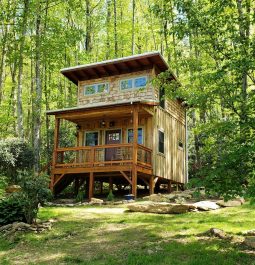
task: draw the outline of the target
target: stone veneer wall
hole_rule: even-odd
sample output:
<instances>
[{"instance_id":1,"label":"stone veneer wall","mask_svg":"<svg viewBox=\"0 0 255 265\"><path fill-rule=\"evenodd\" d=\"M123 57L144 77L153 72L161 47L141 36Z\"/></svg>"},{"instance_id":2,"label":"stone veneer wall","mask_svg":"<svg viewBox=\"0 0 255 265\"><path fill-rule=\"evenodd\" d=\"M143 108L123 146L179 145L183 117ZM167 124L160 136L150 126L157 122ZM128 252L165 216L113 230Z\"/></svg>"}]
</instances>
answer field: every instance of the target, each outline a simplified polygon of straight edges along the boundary
<instances>
[{"instance_id":1,"label":"stone veneer wall","mask_svg":"<svg viewBox=\"0 0 255 265\"><path fill-rule=\"evenodd\" d=\"M125 74L108 77L101 78L85 81L79 81L78 98L78 106L87 106L95 104L104 103L115 103L119 101L124 101L147 100L155 100L155 95L153 87L150 81L152 78L152 70L145 70L147 71L142 71L129 74ZM145 89L121 90L120 89L120 80L134 77L145 76L145 74L148 78L148 83ZM84 95L84 86L93 84L98 83L102 83L107 81L109 84L109 93L102 93L91 95Z\"/></svg>"}]
</instances>

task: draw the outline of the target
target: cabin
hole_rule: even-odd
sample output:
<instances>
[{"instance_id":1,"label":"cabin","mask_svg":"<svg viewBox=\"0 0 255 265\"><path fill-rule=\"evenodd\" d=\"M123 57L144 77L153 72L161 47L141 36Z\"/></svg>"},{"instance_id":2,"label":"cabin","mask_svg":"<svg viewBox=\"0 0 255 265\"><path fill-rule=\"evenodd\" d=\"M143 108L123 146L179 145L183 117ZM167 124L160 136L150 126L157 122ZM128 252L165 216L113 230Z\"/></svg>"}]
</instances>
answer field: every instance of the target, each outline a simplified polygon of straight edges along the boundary
<instances>
[{"instance_id":1,"label":"cabin","mask_svg":"<svg viewBox=\"0 0 255 265\"><path fill-rule=\"evenodd\" d=\"M55 119L54 144L50 187L54 194L58 194L69 185L73 183L76 194L82 185L84 186L89 200L94 196L95 183L102 189L103 185L109 185L109 190L113 190L113 185L119 189L129 187L128 193L132 193L136 198L138 187L146 189L152 195L155 189L163 185L170 191L173 185L181 186L187 182L187 134L186 111L183 101L165 98L164 89L154 86L152 80L162 72L167 71L169 67L159 52L151 52L142 54L62 69L61 73L68 79L77 85L78 97L77 107L47 111L47 115L53 115ZM61 125L63 121L74 124L76 132L76 146L61 146L59 139L61 132ZM176 79L172 73L169 83Z\"/></svg>"}]
</instances>

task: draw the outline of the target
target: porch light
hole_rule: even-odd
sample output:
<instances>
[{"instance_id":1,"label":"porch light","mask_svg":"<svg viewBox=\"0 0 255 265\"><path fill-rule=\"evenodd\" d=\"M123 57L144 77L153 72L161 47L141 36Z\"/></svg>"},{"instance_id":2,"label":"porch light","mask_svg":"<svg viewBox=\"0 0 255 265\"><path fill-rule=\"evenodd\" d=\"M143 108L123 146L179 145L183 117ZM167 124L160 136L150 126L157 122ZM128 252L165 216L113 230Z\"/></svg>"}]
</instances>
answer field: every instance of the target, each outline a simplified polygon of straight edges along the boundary
<instances>
[{"instance_id":1,"label":"porch light","mask_svg":"<svg viewBox=\"0 0 255 265\"><path fill-rule=\"evenodd\" d=\"M105 119L104 121L103 119L100 123L100 127L105 127L106 125Z\"/></svg>"},{"instance_id":2,"label":"porch light","mask_svg":"<svg viewBox=\"0 0 255 265\"><path fill-rule=\"evenodd\" d=\"M78 132L81 128L81 126L77 124L76 127L76 128Z\"/></svg>"}]
</instances>

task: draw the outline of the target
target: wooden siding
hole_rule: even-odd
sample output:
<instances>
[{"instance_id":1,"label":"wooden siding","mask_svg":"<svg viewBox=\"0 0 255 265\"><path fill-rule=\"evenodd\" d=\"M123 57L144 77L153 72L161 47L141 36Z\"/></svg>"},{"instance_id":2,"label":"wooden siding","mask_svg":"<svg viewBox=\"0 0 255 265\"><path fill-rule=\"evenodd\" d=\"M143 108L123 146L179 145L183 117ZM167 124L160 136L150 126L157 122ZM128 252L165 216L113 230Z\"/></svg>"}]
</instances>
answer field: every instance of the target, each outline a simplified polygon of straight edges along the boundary
<instances>
[{"instance_id":1,"label":"wooden siding","mask_svg":"<svg viewBox=\"0 0 255 265\"><path fill-rule=\"evenodd\" d=\"M78 106L85 106L101 103L113 103L127 100L131 101L144 100L154 100L154 91L153 87L150 82L152 74L152 69L144 71L141 71L129 74L125 74L107 77L101 78L85 81L80 81L78 88ZM125 79L136 77L137 76L148 76L148 83L146 89L140 89L124 90L126 91L120 90L120 80ZM105 83L109 83L109 92L101 93L90 95L84 95L84 86L93 84L98 83Z\"/></svg>"},{"instance_id":2,"label":"wooden siding","mask_svg":"<svg viewBox=\"0 0 255 265\"><path fill-rule=\"evenodd\" d=\"M167 111L157 106L155 109L154 123L155 122L154 130L154 134L153 163L153 173L155 176L173 180L173 181L181 183L185 183L186 168L185 159L185 125L182 121L177 119ZM158 131L160 130L164 132L164 154L158 153ZM179 139L183 144L183 148L179 148L178 144Z\"/></svg>"},{"instance_id":3,"label":"wooden siding","mask_svg":"<svg viewBox=\"0 0 255 265\"><path fill-rule=\"evenodd\" d=\"M105 131L109 130L120 129L121 129L122 133L122 138L121 142L123 143L127 143L127 130L132 128L133 125L131 121L133 119L130 115L130 118L118 119L105 119L106 125L106 127L102 128L100 126L100 120L98 120L87 122L86 121L81 125L81 129L79 133L79 146L83 146L84 144L84 136L86 132L93 131L98 131L99 133L99 145L101 145L105 144ZM152 122L152 117L139 117L138 123L138 127L143 129L143 145L149 148L153 148L153 144L151 140L151 132L153 131ZM114 122L114 126L109 126L109 122Z\"/></svg>"}]
</instances>

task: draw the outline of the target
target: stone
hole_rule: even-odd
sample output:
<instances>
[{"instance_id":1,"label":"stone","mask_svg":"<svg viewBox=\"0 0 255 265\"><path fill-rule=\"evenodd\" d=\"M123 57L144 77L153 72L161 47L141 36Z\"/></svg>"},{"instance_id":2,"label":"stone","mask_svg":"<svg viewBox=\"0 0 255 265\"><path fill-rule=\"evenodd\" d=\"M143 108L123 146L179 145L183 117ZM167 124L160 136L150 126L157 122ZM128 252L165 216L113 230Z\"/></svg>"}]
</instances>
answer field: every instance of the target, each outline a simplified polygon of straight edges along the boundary
<instances>
[{"instance_id":1,"label":"stone","mask_svg":"<svg viewBox=\"0 0 255 265\"><path fill-rule=\"evenodd\" d=\"M251 248L255 249L255 236L249 236L247 237L246 237L243 243L247 246Z\"/></svg>"},{"instance_id":2,"label":"stone","mask_svg":"<svg viewBox=\"0 0 255 265\"><path fill-rule=\"evenodd\" d=\"M222 207L236 207L242 205L242 203L240 199L234 199L236 200L231 200L227 201L221 200L217 202L218 205Z\"/></svg>"},{"instance_id":3,"label":"stone","mask_svg":"<svg viewBox=\"0 0 255 265\"><path fill-rule=\"evenodd\" d=\"M143 199L144 199L154 202L167 202L169 201L168 198L167 198L163 195L159 193L157 194L151 194L153 195L143 197Z\"/></svg>"},{"instance_id":4,"label":"stone","mask_svg":"<svg viewBox=\"0 0 255 265\"><path fill-rule=\"evenodd\" d=\"M206 233L211 235L217 237L221 239L230 239L231 237L224 231L220 229L214 228L212 228Z\"/></svg>"},{"instance_id":5,"label":"stone","mask_svg":"<svg viewBox=\"0 0 255 265\"><path fill-rule=\"evenodd\" d=\"M5 188L6 193L12 193L21 191L23 189L18 185L11 185L7 187L6 186L6 190Z\"/></svg>"},{"instance_id":6,"label":"stone","mask_svg":"<svg viewBox=\"0 0 255 265\"><path fill-rule=\"evenodd\" d=\"M243 232L242 234L248 236L255 236L255 229L251 229L253 230L248 230Z\"/></svg>"},{"instance_id":7,"label":"stone","mask_svg":"<svg viewBox=\"0 0 255 265\"><path fill-rule=\"evenodd\" d=\"M217 203L210 201L200 201L193 204L197 209L204 211L207 211L219 209L220 207Z\"/></svg>"},{"instance_id":8,"label":"stone","mask_svg":"<svg viewBox=\"0 0 255 265\"><path fill-rule=\"evenodd\" d=\"M96 198L91 198L91 201L88 203L91 205L100 205L104 203L104 201L100 199Z\"/></svg>"},{"instance_id":9,"label":"stone","mask_svg":"<svg viewBox=\"0 0 255 265\"><path fill-rule=\"evenodd\" d=\"M137 212L157 213L158 214L174 214L185 213L196 208L191 204L178 204L162 202L149 202L145 203L135 203L127 205L127 207L130 211Z\"/></svg>"}]
</instances>

